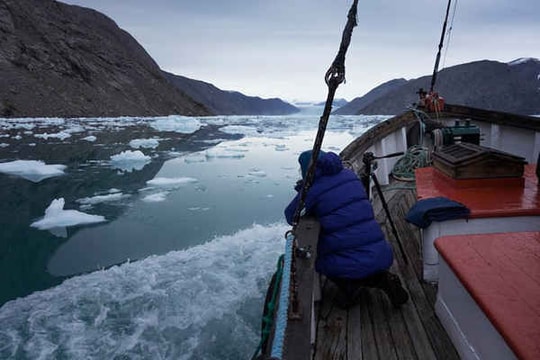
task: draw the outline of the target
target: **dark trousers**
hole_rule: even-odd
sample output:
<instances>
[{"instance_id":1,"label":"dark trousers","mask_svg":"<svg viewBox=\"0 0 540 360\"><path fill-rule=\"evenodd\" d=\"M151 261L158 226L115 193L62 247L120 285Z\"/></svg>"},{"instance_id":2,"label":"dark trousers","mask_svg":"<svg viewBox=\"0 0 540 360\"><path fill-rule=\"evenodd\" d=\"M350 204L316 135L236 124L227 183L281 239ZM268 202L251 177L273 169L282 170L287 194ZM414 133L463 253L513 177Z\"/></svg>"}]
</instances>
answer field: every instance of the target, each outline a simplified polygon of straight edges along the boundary
<instances>
[{"instance_id":1,"label":"dark trousers","mask_svg":"<svg viewBox=\"0 0 540 360\"><path fill-rule=\"evenodd\" d=\"M355 297L361 287L381 288L385 287L388 274L388 271L385 270L374 274L364 278L359 279L339 278L330 278L330 280L336 284L339 289L346 297L351 298Z\"/></svg>"}]
</instances>

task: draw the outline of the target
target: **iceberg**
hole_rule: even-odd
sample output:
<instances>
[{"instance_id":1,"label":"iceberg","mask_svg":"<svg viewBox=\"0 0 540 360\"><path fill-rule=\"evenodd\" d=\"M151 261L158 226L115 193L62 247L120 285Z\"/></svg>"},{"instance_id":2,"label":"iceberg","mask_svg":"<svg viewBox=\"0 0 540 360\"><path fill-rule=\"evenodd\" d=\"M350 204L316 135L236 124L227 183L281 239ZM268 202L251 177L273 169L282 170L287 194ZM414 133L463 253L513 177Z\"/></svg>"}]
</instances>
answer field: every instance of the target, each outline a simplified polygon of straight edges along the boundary
<instances>
[{"instance_id":1,"label":"iceberg","mask_svg":"<svg viewBox=\"0 0 540 360\"><path fill-rule=\"evenodd\" d=\"M130 172L134 170L141 170L145 165L151 161L150 157L143 154L140 150L132 151L127 150L122 152L119 154L111 156L111 167L119 169L125 171Z\"/></svg>"},{"instance_id":2,"label":"iceberg","mask_svg":"<svg viewBox=\"0 0 540 360\"><path fill-rule=\"evenodd\" d=\"M129 142L130 147L137 149L140 148L150 148L154 149L158 147L159 145L159 139L134 139Z\"/></svg>"},{"instance_id":3,"label":"iceberg","mask_svg":"<svg viewBox=\"0 0 540 360\"><path fill-rule=\"evenodd\" d=\"M76 210L64 210L65 201L64 198L54 199L46 210L43 218L34 222L29 226L44 230L48 230L78 225L104 222L106 220L103 216L87 214Z\"/></svg>"},{"instance_id":4,"label":"iceberg","mask_svg":"<svg viewBox=\"0 0 540 360\"><path fill-rule=\"evenodd\" d=\"M64 174L65 165L57 164L46 165L43 161L31 160L17 160L10 162L0 163L0 172L3 173L19 176L36 183L42 180L50 177L59 176Z\"/></svg>"},{"instance_id":5,"label":"iceberg","mask_svg":"<svg viewBox=\"0 0 540 360\"><path fill-rule=\"evenodd\" d=\"M151 127L159 131L169 131L187 134L191 134L200 129L202 125L198 119L183 116L173 115L171 116L158 118L154 121L150 123Z\"/></svg>"}]
</instances>

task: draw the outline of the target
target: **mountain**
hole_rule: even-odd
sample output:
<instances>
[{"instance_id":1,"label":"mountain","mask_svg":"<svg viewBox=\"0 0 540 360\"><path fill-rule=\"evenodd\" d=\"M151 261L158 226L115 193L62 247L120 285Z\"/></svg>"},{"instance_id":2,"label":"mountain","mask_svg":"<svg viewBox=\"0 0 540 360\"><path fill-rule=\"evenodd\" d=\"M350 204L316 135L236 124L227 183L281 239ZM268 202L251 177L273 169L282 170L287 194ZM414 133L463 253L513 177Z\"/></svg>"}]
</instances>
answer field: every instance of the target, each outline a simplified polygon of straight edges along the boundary
<instances>
[{"instance_id":1,"label":"mountain","mask_svg":"<svg viewBox=\"0 0 540 360\"><path fill-rule=\"evenodd\" d=\"M342 107L348 104L348 102L347 100L342 98L337 98L339 99L334 99L332 105L333 107L338 108ZM314 105L319 106L325 106L326 102L325 100L324 102L320 102Z\"/></svg>"},{"instance_id":2,"label":"mountain","mask_svg":"<svg viewBox=\"0 0 540 360\"><path fill-rule=\"evenodd\" d=\"M77 117L81 116L162 115L174 114L193 115L207 115L211 113L208 109L171 85L163 76L159 67L134 38L116 25L114 21L99 12L86 8L65 4L52 0L0 0L0 116L54 116Z\"/></svg>"},{"instance_id":3,"label":"mountain","mask_svg":"<svg viewBox=\"0 0 540 360\"><path fill-rule=\"evenodd\" d=\"M485 60L468 63L446 68L439 72L435 89L447 102L475 107L528 115L540 113L540 60L531 58L524 58L508 63ZM401 112L418 100L417 92L419 88L429 89L431 78L431 74L420 78L411 80L406 83L370 102L355 113L360 114L396 114Z\"/></svg>"},{"instance_id":4,"label":"mountain","mask_svg":"<svg viewBox=\"0 0 540 360\"><path fill-rule=\"evenodd\" d=\"M163 73L169 82L196 101L205 105L211 111L216 114L223 115L284 115L294 113L300 111L296 107L277 98L271 99L262 99L258 97L247 96L235 91L227 91L221 90L212 84L163 71Z\"/></svg>"},{"instance_id":5,"label":"mountain","mask_svg":"<svg viewBox=\"0 0 540 360\"><path fill-rule=\"evenodd\" d=\"M150 116L174 114L191 115L225 115L256 114L279 115L297 112L297 108L279 99L264 99L244 95L238 92L223 91L210 84L163 72L155 62L132 36L118 27L113 20L94 10L50 0L0 0L0 116L49 116L72 117L105 116Z\"/></svg>"},{"instance_id":6,"label":"mountain","mask_svg":"<svg viewBox=\"0 0 540 360\"><path fill-rule=\"evenodd\" d=\"M341 115L356 114L362 109L376 100L393 91L407 83L407 79L401 78L399 79L394 79L384 83L376 87L370 91L365 95L361 97L357 97L347 104L341 107L332 113Z\"/></svg>"}]
</instances>

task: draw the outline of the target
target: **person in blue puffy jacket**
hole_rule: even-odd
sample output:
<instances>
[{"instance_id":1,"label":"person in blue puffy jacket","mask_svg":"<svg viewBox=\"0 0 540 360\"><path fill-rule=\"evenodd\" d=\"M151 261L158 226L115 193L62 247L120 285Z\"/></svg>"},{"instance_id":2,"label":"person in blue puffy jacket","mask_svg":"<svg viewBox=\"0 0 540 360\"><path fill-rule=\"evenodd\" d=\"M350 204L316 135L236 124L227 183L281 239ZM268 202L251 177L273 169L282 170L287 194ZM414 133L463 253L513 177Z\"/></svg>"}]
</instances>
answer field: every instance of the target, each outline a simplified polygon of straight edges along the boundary
<instances>
[{"instance_id":1,"label":"person in blue puffy jacket","mask_svg":"<svg viewBox=\"0 0 540 360\"><path fill-rule=\"evenodd\" d=\"M353 171L343 167L340 157L334 153L321 151L317 159L314 179L305 199L305 215L317 217L321 227L317 251L316 270L334 282L344 295L339 306L348 307L356 303L360 288L364 286L382 288L394 306L399 306L408 300L408 295L401 285L400 278L388 271L393 261L392 250L374 216L373 209L360 180ZM284 211L287 222L292 225L293 217L301 194L302 180L295 187L298 193ZM301 153L298 160L300 164L302 178L304 180L313 151L309 150Z\"/></svg>"}]
</instances>

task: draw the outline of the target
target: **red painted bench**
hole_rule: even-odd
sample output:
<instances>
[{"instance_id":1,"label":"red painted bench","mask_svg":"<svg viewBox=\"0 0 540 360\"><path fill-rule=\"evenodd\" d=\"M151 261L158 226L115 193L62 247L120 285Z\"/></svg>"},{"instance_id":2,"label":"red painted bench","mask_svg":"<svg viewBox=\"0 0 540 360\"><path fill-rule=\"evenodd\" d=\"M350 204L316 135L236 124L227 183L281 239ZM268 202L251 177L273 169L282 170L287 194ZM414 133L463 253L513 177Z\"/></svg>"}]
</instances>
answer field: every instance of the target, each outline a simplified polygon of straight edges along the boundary
<instances>
[{"instance_id":1,"label":"red painted bench","mask_svg":"<svg viewBox=\"0 0 540 360\"><path fill-rule=\"evenodd\" d=\"M446 263L516 356L521 359L540 359L540 232L515 232L488 234L443 236L435 241L435 246Z\"/></svg>"}]
</instances>

